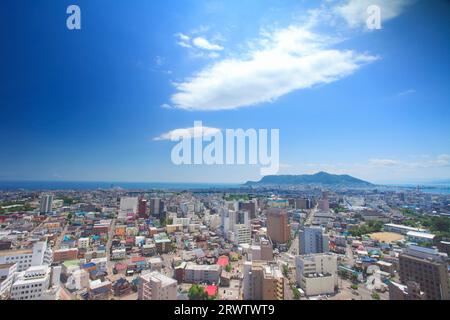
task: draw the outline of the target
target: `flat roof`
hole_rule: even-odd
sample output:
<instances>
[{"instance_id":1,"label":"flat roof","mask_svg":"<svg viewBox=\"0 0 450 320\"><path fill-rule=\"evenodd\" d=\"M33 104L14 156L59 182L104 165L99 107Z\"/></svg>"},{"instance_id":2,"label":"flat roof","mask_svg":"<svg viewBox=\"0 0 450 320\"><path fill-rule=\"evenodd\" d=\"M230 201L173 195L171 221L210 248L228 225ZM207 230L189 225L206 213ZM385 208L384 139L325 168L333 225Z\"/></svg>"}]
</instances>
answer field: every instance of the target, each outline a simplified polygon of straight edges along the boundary
<instances>
[{"instance_id":1,"label":"flat roof","mask_svg":"<svg viewBox=\"0 0 450 320\"><path fill-rule=\"evenodd\" d=\"M4 250L0 251L0 256L10 256L15 255L28 254L32 254L33 250L31 249L20 249L16 250Z\"/></svg>"},{"instance_id":2,"label":"flat roof","mask_svg":"<svg viewBox=\"0 0 450 320\"><path fill-rule=\"evenodd\" d=\"M415 231L409 231L407 234L407 236L410 236L424 238L431 239L431 240L435 238L435 235L430 233L419 232Z\"/></svg>"}]
</instances>

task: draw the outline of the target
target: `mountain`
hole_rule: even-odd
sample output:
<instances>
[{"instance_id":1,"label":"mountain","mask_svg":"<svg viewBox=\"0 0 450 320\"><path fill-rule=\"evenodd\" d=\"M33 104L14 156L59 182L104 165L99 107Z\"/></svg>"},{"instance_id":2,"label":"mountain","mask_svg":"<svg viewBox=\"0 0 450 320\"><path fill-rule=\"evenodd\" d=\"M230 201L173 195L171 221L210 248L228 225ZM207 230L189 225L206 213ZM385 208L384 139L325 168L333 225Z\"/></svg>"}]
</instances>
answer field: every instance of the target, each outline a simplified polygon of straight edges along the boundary
<instances>
[{"instance_id":1,"label":"mountain","mask_svg":"<svg viewBox=\"0 0 450 320\"><path fill-rule=\"evenodd\" d=\"M334 186L357 187L370 187L374 186L372 183L359 179L353 177L348 175L337 175L331 174L324 172L320 172L312 175L285 175L267 176L263 177L260 181L255 182L249 181L244 185L248 186L269 185L315 185Z\"/></svg>"}]
</instances>

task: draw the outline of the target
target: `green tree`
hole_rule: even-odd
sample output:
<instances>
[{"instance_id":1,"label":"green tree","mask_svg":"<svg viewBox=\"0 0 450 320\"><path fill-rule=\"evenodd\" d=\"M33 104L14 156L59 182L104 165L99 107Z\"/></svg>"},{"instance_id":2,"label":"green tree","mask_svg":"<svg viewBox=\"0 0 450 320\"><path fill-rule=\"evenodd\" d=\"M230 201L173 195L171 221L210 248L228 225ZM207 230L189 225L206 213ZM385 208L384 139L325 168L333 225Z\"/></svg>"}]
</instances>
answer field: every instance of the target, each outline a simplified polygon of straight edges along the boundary
<instances>
[{"instance_id":1,"label":"green tree","mask_svg":"<svg viewBox=\"0 0 450 320\"><path fill-rule=\"evenodd\" d=\"M294 286L291 286L292 291L293 293L293 297L295 300L299 300L301 296L299 289Z\"/></svg>"},{"instance_id":2,"label":"green tree","mask_svg":"<svg viewBox=\"0 0 450 320\"><path fill-rule=\"evenodd\" d=\"M189 290L188 292L188 296L190 300L207 300L208 298L208 296L203 287L199 285L195 284L193 284Z\"/></svg>"},{"instance_id":3,"label":"green tree","mask_svg":"<svg viewBox=\"0 0 450 320\"><path fill-rule=\"evenodd\" d=\"M282 274L285 275L283 276L287 278L289 274L289 268L287 264L283 264L282 267Z\"/></svg>"}]
</instances>

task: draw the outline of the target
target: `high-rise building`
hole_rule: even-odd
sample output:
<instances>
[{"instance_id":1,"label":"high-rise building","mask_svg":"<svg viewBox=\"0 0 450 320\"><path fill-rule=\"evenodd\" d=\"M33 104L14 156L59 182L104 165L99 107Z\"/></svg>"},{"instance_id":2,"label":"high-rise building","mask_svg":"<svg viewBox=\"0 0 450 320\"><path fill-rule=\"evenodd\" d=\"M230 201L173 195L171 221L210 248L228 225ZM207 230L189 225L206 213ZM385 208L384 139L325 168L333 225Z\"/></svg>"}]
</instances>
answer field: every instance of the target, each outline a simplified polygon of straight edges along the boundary
<instances>
[{"instance_id":1,"label":"high-rise building","mask_svg":"<svg viewBox=\"0 0 450 320\"><path fill-rule=\"evenodd\" d=\"M52 211L53 195L47 194L42 196L40 200L40 213L43 214L51 213Z\"/></svg>"},{"instance_id":2,"label":"high-rise building","mask_svg":"<svg viewBox=\"0 0 450 320\"><path fill-rule=\"evenodd\" d=\"M35 242L32 248L28 249L6 250L0 251L0 265L5 264L13 263L17 263L17 271L19 272L27 270L30 266L49 265L53 262L53 251L47 246L47 242Z\"/></svg>"},{"instance_id":3,"label":"high-rise building","mask_svg":"<svg viewBox=\"0 0 450 320\"><path fill-rule=\"evenodd\" d=\"M148 203L147 199L142 198L140 199L139 200L138 209L138 213L139 217L143 218L147 218L148 217L147 212L147 203Z\"/></svg>"},{"instance_id":4,"label":"high-rise building","mask_svg":"<svg viewBox=\"0 0 450 320\"><path fill-rule=\"evenodd\" d=\"M34 266L30 267L25 271L18 273L11 288L10 298L13 300L54 300L58 298L60 285L59 284L59 278L61 270L61 267L51 267L47 265L41 265L39 266Z\"/></svg>"},{"instance_id":5,"label":"high-rise building","mask_svg":"<svg viewBox=\"0 0 450 320\"><path fill-rule=\"evenodd\" d=\"M139 279L138 294L138 300L177 300L177 280L168 277L156 271L154 271L141 275Z\"/></svg>"},{"instance_id":6,"label":"high-rise building","mask_svg":"<svg viewBox=\"0 0 450 320\"><path fill-rule=\"evenodd\" d=\"M242 244L246 243L247 244L251 243L252 236L250 226L244 225L246 224L237 224L232 232L233 234L233 242L236 244Z\"/></svg>"},{"instance_id":7,"label":"high-rise building","mask_svg":"<svg viewBox=\"0 0 450 320\"><path fill-rule=\"evenodd\" d=\"M417 282L410 281L405 285L400 284L393 281L389 281L389 300L425 300L425 293L420 290L420 286Z\"/></svg>"},{"instance_id":8,"label":"high-rise building","mask_svg":"<svg viewBox=\"0 0 450 320\"><path fill-rule=\"evenodd\" d=\"M283 300L284 296L284 279L281 271L277 263L264 261L248 261L244 263L243 288L244 300Z\"/></svg>"},{"instance_id":9,"label":"high-rise building","mask_svg":"<svg viewBox=\"0 0 450 320\"><path fill-rule=\"evenodd\" d=\"M328 194L327 192L323 192L322 194L322 198L323 199L319 200L319 210L323 212L328 212L330 210L329 207L329 203Z\"/></svg>"},{"instance_id":10,"label":"high-rise building","mask_svg":"<svg viewBox=\"0 0 450 320\"><path fill-rule=\"evenodd\" d=\"M296 277L297 283L304 291L307 296L312 296L324 294L330 294L335 292L335 289L338 284L337 269L337 259L336 255L330 253L326 254L318 254L304 255L296 256L295 260L296 268Z\"/></svg>"},{"instance_id":11,"label":"high-rise building","mask_svg":"<svg viewBox=\"0 0 450 320\"><path fill-rule=\"evenodd\" d=\"M163 215L164 211L164 201L161 200L163 199L157 198L154 198L150 199L150 213L151 215L156 217L160 217Z\"/></svg>"},{"instance_id":12,"label":"high-rise building","mask_svg":"<svg viewBox=\"0 0 450 320\"><path fill-rule=\"evenodd\" d=\"M304 210L309 209L311 209L311 200L309 199L295 199L295 208L298 209Z\"/></svg>"},{"instance_id":13,"label":"high-rise building","mask_svg":"<svg viewBox=\"0 0 450 320\"><path fill-rule=\"evenodd\" d=\"M120 207L118 217L120 219L125 219L128 215L132 214L136 214L138 210L138 198L136 197L122 197L120 200Z\"/></svg>"},{"instance_id":14,"label":"high-rise building","mask_svg":"<svg viewBox=\"0 0 450 320\"><path fill-rule=\"evenodd\" d=\"M299 253L303 254L326 253L329 252L329 237L325 234L323 228L314 226L312 227L305 227L299 231Z\"/></svg>"},{"instance_id":15,"label":"high-rise building","mask_svg":"<svg viewBox=\"0 0 450 320\"><path fill-rule=\"evenodd\" d=\"M426 248L413 245L409 245L399 256L400 281L404 284L406 284L411 281L418 283L421 289L425 294L425 299L430 300L449 300L449 289L448 270L447 255L443 253L439 253L437 249Z\"/></svg>"},{"instance_id":16,"label":"high-rise building","mask_svg":"<svg viewBox=\"0 0 450 320\"><path fill-rule=\"evenodd\" d=\"M252 200L253 201L243 202L239 202L239 210L243 210L248 211L250 215L250 219L254 219L257 218L257 205L256 201Z\"/></svg>"},{"instance_id":17,"label":"high-rise building","mask_svg":"<svg viewBox=\"0 0 450 320\"><path fill-rule=\"evenodd\" d=\"M267 210L267 232L273 243L280 244L284 244L288 242L290 238L290 227L288 221L288 216L285 210L281 209L273 209L275 208Z\"/></svg>"},{"instance_id":18,"label":"high-rise building","mask_svg":"<svg viewBox=\"0 0 450 320\"><path fill-rule=\"evenodd\" d=\"M270 242L270 238L260 238L261 256L261 260L270 261L274 260L273 255L273 246L271 240Z\"/></svg>"}]
</instances>

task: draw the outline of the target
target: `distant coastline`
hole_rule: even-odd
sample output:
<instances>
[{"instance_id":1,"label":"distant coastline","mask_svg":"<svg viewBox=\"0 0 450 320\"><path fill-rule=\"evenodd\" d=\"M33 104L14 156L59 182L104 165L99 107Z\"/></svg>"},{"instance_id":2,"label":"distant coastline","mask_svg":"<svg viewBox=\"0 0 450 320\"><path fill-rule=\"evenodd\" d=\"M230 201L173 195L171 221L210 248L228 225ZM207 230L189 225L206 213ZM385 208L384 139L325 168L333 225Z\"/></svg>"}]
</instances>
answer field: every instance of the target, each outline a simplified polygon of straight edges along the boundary
<instances>
[{"instance_id":1,"label":"distant coastline","mask_svg":"<svg viewBox=\"0 0 450 320\"><path fill-rule=\"evenodd\" d=\"M216 189L220 190L225 189L238 189L246 187L242 184L234 183L184 183L150 182L93 182L89 181L85 182L81 181L0 181L0 190L17 190L21 189L33 191L44 190L74 190L78 191L83 190L95 190L99 189L108 190L112 189L137 190L187 190ZM425 193L446 195L444 194L450 194L450 184L409 184L386 184L372 187L375 189L383 189L399 191L415 191L418 185L421 192Z\"/></svg>"},{"instance_id":2,"label":"distant coastline","mask_svg":"<svg viewBox=\"0 0 450 320\"><path fill-rule=\"evenodd\" d=\"M22 189L34 191L35 190L85 190L108 189L112 189L114 188L128 190L159 190L157 189L182 190L209 189L230 188L238 188L242 186L239 184L215 183L173 183L143 182L94 182L72 181L0 181L0 190L15 190Z\"/></svg>"}]
</instances>

